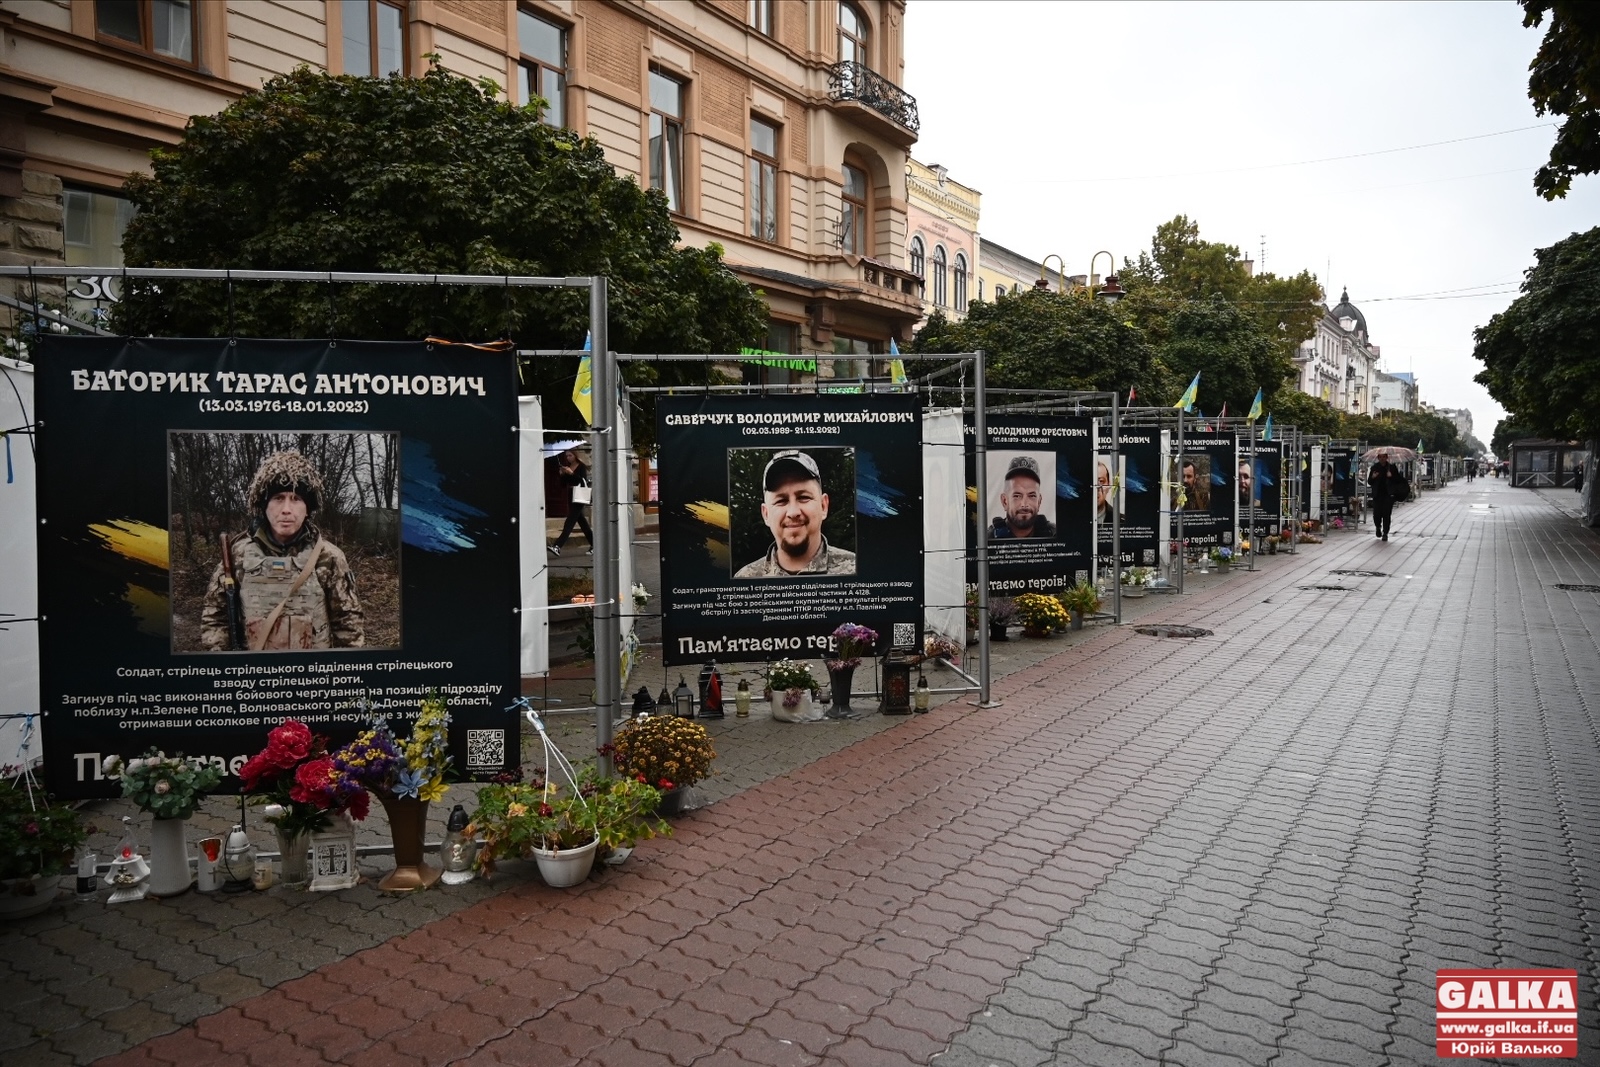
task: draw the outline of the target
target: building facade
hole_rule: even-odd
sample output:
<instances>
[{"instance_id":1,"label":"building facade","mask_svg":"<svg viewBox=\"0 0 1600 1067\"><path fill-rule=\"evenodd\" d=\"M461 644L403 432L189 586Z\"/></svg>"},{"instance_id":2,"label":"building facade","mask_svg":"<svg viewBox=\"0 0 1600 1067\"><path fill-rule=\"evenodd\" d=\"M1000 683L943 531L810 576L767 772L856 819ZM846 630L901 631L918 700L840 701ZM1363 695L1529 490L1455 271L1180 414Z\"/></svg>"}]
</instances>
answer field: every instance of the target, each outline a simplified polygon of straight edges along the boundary
<instances>
[{"instance_id":1,"label":"building facade","mask_svg":"<svg viewBox=\"0 0 1600 1067\"><path fill-rule=\"evenodd\" d=\"M493 79L517 105L543 98L545 119L595 138L618 171L664 193L685 244L721 243L729 266L764 293L772 314L767 349L840 358L839 373L862 373L861 360L886 350L891 337L905 341L922 312L922 280L908 268L906 169L919 124L915 101L902 91L905 0L121 0L0 0L0 255L9 263L117 264L129 206L117 193L127 173L146 170L149 149L178 142L190 115L217 112L242 93L303 63L335 73L418 75L435 55L444 67L468 77Z\"/></svg>"},{"instance_id":2,"label":"building facade","mask_svg":"<svg viewBox=\"0 0 1600 1067\"><path fill-rule=\"evenodd\" d=\"M1352 414L1372 414L1376 409L1372 401L1381 349L1370 342L1365 317L1350 301L1346 290L1338 304L1324 312L1317 322L1313 336L1300 346L1295 357L1299 372L1298 388L1304 393L1325 400L1338 410Z\"/></svg>"},{"instance_id":3,"label":"building facade","mask_svg":"<svg viewBox=\"0 0 1600 1067\"><path fill-rule=\"evenodd\" d=\"M937 311L954 320L965 318L970 301L983 298L978 272L980 246L979 229L981 193L952 180L943 166L923 164L912 158L907 169L908 217L908 267L924 279L924 317Z\"/></svg>"},{"instance_id":4,"label":"building facade","mask_svg":"<svg viewBox=\"0 0 1600 1067\"><path fill-rule=\"evenodd\" d=\"M1046 274L1042 263L1029 258L987 239L980 239L980 251L978 271L978 299L993 301L1033 287ZM1058 280L1052 276L1047 283L1052 290L1059 288Z\"/></svg>"},{"instance_id":5,"label":"building facade","mask_svg":"<svg viewBox=\"0 0 1600 1067\"><path fill-rule=\"evenodd\" d=\"M1410 372L1397 372L1389 373L1378 371L1373 376L1371 399L1373 413L1390 410L1412 413L1419 410L1418 383Z\"/></svg>"}]
</instances>

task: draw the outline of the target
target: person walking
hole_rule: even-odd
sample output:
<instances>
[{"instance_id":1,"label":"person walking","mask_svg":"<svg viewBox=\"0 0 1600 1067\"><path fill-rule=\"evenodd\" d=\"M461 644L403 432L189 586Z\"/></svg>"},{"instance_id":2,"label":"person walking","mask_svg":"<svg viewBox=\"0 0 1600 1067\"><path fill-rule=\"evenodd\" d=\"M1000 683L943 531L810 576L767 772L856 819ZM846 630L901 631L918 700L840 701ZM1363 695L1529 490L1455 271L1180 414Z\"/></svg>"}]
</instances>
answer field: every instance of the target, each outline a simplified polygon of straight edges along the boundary
<instances>
[{"instance_id":1,"label":"person walking","mask_svg":"<svg viewBox=\"0 0 1600 1067\"><path fill-rule=\"evenodd\" d=\"M1368 486L1370 490L1376 537L1388 542L1394 504L1409 498L1409 484L1399 467L1389 461L1388 451L1379 451L1376 461L1368 471Z\"/></svg>"},{"instance_id":2,"label":"person walking","mask_svg":"<svg viewBox=\"0 0 1600 1067\"><path fill-rule=\"evenodd\" d=\"M593 555L593 534L585 516L585 510L590 502L592 492L589 479L589 468L583 463L575 449L569 449L558 457L559 477L562 483L570 487L570 501L565 523L557 539L549 548L550 555L559 557L575 525L582 532L589 546L588 554Z\"/></svg>"}]
</instances>

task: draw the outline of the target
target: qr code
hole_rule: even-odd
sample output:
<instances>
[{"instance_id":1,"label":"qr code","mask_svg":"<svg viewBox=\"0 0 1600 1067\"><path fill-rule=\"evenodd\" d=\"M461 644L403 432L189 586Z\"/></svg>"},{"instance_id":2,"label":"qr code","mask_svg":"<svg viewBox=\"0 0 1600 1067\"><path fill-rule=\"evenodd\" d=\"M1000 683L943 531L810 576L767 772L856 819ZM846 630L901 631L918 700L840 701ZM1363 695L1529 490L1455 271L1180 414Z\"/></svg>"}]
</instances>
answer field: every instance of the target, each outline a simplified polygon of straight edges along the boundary
<instances>
[{"instance_id":1,"label":"qr code","mask_svg":"<svg viewBox=\"0 0 1600 1067\"><path fill-rule=\"evenodd\" d=\"M1141 552L1141 560L1144 565L1153 565L1155 562L1156 551L1153 549L1143 549Z\"/></svg>"},{"instance_id":2,"label":"qr code","mask_svg":"<svg viewBox=\"0 0 1600 1067\"><path fill-rule=\"evenodd\" d=\"M898 622L893 624L892 639L893 648L913 648L916 644L917 627L915 623L904 623Z\"/></svg>"},{"instance_id":3,"label":"qr code","mask_svg":"<svg viewBox=\"0 0 1600 1067\"><path fill-rule=\"evenodd\" d=\"M502 729L468 729L467 734L467 770L503 767L505 761L506 731Z\"/></svg>"},{"instance_id":4,"label":"qr code","mask_svg":"<svg viewBox=\"0 0 1600 1067\"><path fill-rule=\"evenodd\" d=\"M1075 581L1078 583L1083 583L1088 581L1088 570L1077 570L1075 573Z\"/></svg>"}]
</instances>

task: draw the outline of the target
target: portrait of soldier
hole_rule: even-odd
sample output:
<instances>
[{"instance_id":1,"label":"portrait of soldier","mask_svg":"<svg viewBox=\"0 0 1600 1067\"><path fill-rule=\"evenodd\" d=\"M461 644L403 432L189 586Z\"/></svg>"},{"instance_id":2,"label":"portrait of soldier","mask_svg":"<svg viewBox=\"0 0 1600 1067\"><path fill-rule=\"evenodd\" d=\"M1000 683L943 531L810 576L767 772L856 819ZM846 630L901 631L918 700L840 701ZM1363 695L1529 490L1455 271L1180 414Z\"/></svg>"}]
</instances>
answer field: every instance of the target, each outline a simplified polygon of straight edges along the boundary
<instances>
[{"instance_id":1,"label":"portrait of soldier","mask_svg":"<svg viewBox=\"0 0 1600 1067\"><path fill-rule=\"evenodd\" d=\"M1253 504L1259 508L1260 502L1259 496L1254 494L1255 485L1252 470L1252 466L1249 460L1241 460L1238 464L1238 482L1237 486L1238 502L1240 508L1248 508Z\"/></svg>"},{"instance_id":2,"label":"portrait of soldier","mask_svg":"<svg viewBox=\"0 0 1600 1067\"><path fill-rule=\"evenodd\" d=\"M1176 491L1173 506L1173 511L1205 512L1209 510L1209 479L1203 463L1194 457L1184 456L1180 464L1180 483Z\"/></svg>"},{"instance_id":3,"label":"portrait of soldier","mask_svg":"<svg viewBox=\"0 0 1600 1067\"><path fill-rule=\"evenodd\" d=\"M817 462L810 454L794 448L777 451L765 466L762 478L761 518L773 540L762 557L738 569L733 578L775 578L811 575L852 575L856 573L856 553L831 545L822 530L829 513L829 495L825 492Z\"/></svg>"},{"instance_id":4,"label":"portrait of soldier","mask_svg":"<svg viewBox=\"0 0 1600 1067\"><path fill-rule=\"evenodd\" d=\"M1055 537L1056 532L1054 525L1043 513L1045 487L1042 480L1038 463L1032 456L1018 455L1011 458L1007 466L999 498L1002 514L992 519L989 535L990 540Z\"/></svg>"},{"instance_id":5,"label":"portrait of soldier","mask_svg":"<svg viewBox=\"0 0 1600 1067\"><path fill-rule=\"evenodd\" d=\"M266 651L364 647L364 617L353 574L343 551L325 539L312 519L324 501L324 486L317 469L298 451L286 450L267 455L253 476L245 493L250 529L227 539L228 549L207 586L202 612L201 645L207 651L239 650Z\"/></svg>"},{"instance_id":6,"label":"portrait of soldier","mask_svg":"<svg viewBox=\"0 0 1600 1067\"><path fill-rule=\"evenodd\" d=\"M1118 498L1122 494L1114 492L1115 486L1111 471L1111 456L1099 456L1096 462L1096 522L1103 526L1109 527L1113 524L1114 513L1121 502Z\"/></svg>"}]
</instances>

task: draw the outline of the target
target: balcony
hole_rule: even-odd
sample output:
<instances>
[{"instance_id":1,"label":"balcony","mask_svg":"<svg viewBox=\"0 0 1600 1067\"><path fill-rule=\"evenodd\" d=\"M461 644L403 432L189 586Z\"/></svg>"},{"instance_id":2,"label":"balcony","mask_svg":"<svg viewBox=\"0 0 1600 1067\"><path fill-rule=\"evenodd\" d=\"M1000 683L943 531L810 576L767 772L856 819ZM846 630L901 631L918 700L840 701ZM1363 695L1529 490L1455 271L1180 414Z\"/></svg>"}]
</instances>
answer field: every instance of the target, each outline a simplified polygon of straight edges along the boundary
<instances>
[{"instance_id":1,"label":"balcony","mask_svg":"<svg viewBox=\"0 0 1600 1067\"><path fill-rule=\"evenodd\" d=\"M842 61L829 68L829 95L832 100L849 105L859 105L874 125L885 125L883 132L897 142L909 147L916 139L921 125L915 98L899 87L857 61Z\"/></svg>"}]
</instances>

